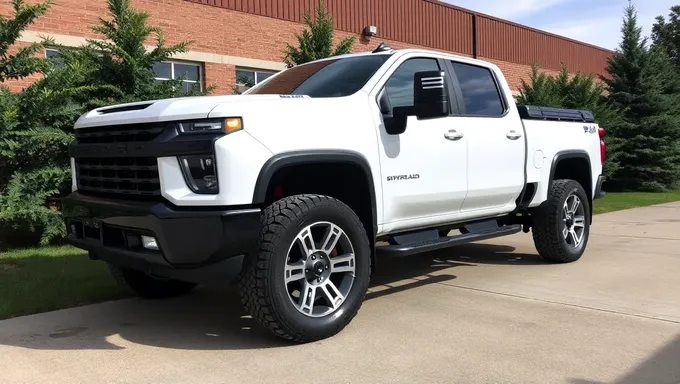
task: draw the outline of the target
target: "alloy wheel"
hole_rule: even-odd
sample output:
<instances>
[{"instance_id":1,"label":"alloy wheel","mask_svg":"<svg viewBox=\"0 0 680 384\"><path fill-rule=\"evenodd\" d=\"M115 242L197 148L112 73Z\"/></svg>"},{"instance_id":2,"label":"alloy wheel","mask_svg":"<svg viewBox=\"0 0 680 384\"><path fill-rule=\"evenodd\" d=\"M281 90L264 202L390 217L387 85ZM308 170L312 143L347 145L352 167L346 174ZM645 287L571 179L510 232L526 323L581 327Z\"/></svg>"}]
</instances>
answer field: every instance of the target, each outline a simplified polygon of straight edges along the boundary
<instances>
[{"instance_id":1,"label":"alloy wheel","mask_svg":"<svg viewBox=\"0 0 680 384\"><path fill-rule=\"evenodd\" d=\"M355 253L350 239L340 227L330 222L317 222L308 226L299 232L289 250L287 256L284 276L286 289L290 300L299 312L310 317L320 317L328 315L336 311L343 303L351 291L355 277Z\"/></svg>"},{"instance_id":2,"label":"alloy wheel","mask_svg":"<svg viewBox=\"0 0 680 384\"><path fill-rule=\"evenodd\" d=\"M583 243L585 232L585 209L580 199L577 195L572 193L566 198L563 208L563 217L562 234L567 244L573 248L577 248Z\"/></svg>"}]
</instances>

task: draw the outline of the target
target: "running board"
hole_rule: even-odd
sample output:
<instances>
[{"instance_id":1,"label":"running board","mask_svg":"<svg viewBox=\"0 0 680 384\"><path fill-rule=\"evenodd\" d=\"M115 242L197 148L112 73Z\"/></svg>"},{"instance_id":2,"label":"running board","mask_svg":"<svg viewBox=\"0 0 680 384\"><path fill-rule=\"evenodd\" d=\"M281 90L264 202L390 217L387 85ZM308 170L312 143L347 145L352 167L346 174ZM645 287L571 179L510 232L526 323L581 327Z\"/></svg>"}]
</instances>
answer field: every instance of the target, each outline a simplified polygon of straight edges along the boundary
<instances>
[{"instance_id":1,"label":"running board","mask_svg":"<svg viewBox=\"0 0 680 384\"><path fill-rule=\"evenodd\" d=\"M456 246L472 242L481 241L498 237L515 234L521 231L521 225L517 224L495 228L491 230L488 229L476 232L458 235L459 236L443 237L426 241L403 244L376 247L376 253L381 256L390 257L403 257Z\"/></svg>"}]
</instances>

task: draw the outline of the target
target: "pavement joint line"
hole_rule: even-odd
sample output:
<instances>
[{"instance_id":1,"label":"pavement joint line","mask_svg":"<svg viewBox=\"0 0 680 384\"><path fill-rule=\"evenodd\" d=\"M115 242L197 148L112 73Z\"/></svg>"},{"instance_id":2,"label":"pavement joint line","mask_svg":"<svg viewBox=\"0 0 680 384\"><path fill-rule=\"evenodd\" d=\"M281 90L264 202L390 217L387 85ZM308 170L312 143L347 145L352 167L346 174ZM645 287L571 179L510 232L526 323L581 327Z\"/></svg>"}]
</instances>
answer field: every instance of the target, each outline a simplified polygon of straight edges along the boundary
<instances>
[{"instance_id":1,"label":"pavement joint line","mask_svg":"<svg viewBox=\"0 0 680 384\"><path fill-rule=\"evenodd\" d=\"M477 288L469 287L460 285L450 284L443 282L436 283L437 284L457 288L474 291L504 296L517 298L534 301L547 303L566 306L589 310L603 312L607 313L640 318L675 324L680 324L680 321L665 319L651 316L641 315L618 311L604 309L581 305L548 300L529 297L521 295L499 292Z\"/></svg>"},{"instance_id":2,"label":"pavement joint line","mask_svg":"<svg viewBox=\"0 0 680 384\"><path fill-rule=\"evenodd\" d=\"M639 239L660 240L676 241L680 241L680 239L669 238L657 237L648 237L642 236L624 235L612 234L596 233L592 233L590 234L598 236L617 237L630 238Z\"/></svg>"}]
</instances>

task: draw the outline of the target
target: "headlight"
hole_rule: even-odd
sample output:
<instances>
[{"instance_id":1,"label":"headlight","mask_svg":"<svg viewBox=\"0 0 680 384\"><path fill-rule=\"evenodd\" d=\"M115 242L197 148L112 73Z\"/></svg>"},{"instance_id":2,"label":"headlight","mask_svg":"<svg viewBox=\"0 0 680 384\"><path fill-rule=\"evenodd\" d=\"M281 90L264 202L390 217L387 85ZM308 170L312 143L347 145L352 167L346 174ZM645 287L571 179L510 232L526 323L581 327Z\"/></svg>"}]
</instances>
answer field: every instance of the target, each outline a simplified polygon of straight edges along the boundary
<instances>
[{"instance_id":1,"label":"headlight","mask_svg":"<svg viewBox=\"0 0 680 384\"><path fill-rule=\"evenodd\" d=\"M179 122L178 125L179 132L183 134L202 133L231 133L242 129L242 119L239 117L233 117L231 118L200 120Z\"/></svg>"},{"instance_id":2,"label":"headlight","mask_svg":"<svg viewBox=\"0 0 680 384\"><path fill-rule=\"evenodd\" d=\"M219 191L214 155L198 155L196 156L182 156L178 158L187 184L193 192L201 194L217 194Z\"/></svg>"}]
</instances>

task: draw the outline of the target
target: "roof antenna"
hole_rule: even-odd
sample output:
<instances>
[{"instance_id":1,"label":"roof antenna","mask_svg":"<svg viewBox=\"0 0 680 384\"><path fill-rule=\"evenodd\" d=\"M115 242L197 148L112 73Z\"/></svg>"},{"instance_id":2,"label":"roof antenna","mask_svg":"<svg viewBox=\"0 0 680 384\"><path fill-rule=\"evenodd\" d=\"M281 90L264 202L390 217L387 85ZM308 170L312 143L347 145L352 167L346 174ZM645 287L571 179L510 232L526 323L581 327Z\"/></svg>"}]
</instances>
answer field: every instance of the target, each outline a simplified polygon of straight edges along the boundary
<instances>
[{"instance_id":1,"label":"roof antenna","mask_svg":"<svg viewBox=\"0 0 680 384\"><path fill-rule=\"evenodd\" d=\"M382 42L377 48L372 51L372 53L377 53L387 51L392 51L392 48L388 45L386 43Z\"/></svg>"}]
</instances>

